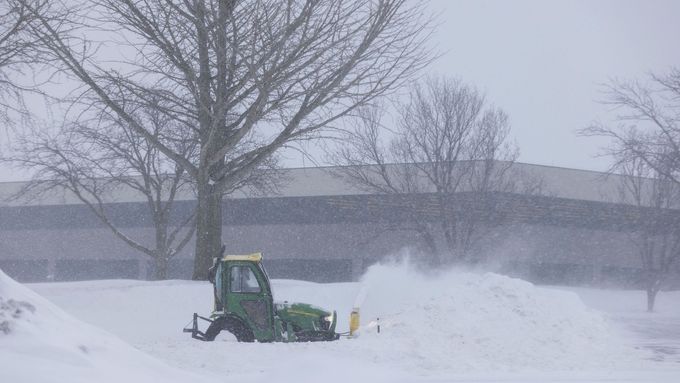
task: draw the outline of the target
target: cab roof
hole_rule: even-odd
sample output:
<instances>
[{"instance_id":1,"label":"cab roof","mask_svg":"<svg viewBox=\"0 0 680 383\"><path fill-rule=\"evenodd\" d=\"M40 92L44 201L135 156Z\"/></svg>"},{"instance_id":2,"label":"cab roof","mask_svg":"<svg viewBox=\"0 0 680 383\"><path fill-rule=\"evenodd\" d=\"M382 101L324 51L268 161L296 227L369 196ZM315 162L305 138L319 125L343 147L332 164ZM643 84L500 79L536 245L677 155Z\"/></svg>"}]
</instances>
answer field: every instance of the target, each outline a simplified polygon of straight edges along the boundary
<instances>
[{"instance_id":1,"label":"cab roof","mask_svg":"<svg viewBox=\"0 0 680 383\"><path fill-rule=\"evenodd\" d=\"M222 261L243 261L260 262L262 259L262 253L260 252L256 252L258 253L254 253L243 255L227 255L223 256Z\"/></svg>"}]
</instances>

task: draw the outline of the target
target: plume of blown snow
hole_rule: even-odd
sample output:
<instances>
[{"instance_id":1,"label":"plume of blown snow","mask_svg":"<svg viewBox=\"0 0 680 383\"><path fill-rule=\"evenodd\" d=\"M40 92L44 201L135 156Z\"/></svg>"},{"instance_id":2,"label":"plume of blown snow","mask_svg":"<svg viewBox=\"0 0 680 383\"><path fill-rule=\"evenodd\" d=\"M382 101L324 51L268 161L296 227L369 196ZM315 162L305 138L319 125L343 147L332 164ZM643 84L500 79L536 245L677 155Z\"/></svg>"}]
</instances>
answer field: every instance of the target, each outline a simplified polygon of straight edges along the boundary
<instances>
[{"instance_id":1,"label":"plume of blown snow","mask_svg":"<svg viewBox=\"0 0 680 383\"><path fill-rule=\"evenodd\" d=\"M460 270L447 270L429 273L418 271L406 261L372 265L361 280L365 290L361 305L362 326L360 340L362 348L380 350L373 355L374 359L412 365L421 370L436 371L528 371L635 368L650 364L640 352L628 344L623 336L600 313L586 307L577 295L571 292L539 287L525 281L492 273L478 273ZM376 332L379 324L381 333Z\"/></svg>"}]
</instances>

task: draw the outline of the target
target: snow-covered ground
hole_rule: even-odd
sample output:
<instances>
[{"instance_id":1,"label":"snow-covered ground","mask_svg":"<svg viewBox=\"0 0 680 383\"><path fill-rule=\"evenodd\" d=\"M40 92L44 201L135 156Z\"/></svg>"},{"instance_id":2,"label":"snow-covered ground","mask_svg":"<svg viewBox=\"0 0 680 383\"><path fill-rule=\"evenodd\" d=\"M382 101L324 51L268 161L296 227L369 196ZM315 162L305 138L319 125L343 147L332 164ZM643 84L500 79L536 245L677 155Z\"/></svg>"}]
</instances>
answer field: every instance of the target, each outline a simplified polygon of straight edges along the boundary
<instances>
[{"instance_id":1,"label":"snow-covered ground","mask_svg":"<svg viewBox=\"0 0 680 383\"><path fill-rule=\"evenodd\" d=\"M680 365L680 291L666 292L660 292L657 298L657 304L654 313L646 313L646 292L639 290L616 291L569 287L555 287L560 289L573 291L578 294L587 305L598 309L609 319L625 331L627 338L632 340L635 345L653 351L653 359L673 363Z\"/></svg>"},{"instance_id":2,"label":"snow-covered ground","mask_svg":"<svg viewBox=\"0 0 680 383\"><path fill-rule=\"evenodd\" d=\"M139 351L106 331L76 319L37 294L12 280L0 271L0 382L14 383L31 382L41 383L56 382L82 383L101 382L111 383L130 382L164 382L175 383L193 381L208 381L205 377L172 367Z\"/></svg>"},{"instance_id":3,"label":"snow-covered ground","mask_svg":"<svg viewBox=\"0 0 680 383\"><path fill-rule=\"evenodd\" d=\"M183 281L148 282L128 280L38 284L29 286L73 316L114 334L131 345L157 359L145 356L117 341L115 348L122 355L109 361L111 366L125 364L127 359L137 361L119 381L140 382L161 381L155 378L148 378L146 369L155 369L158 374L174 374L168 382L197 380L187 375L170 373L178 368L186 374L199 375L207 381L268 381L272 379L316 382L501 381L507 382L578 381L680 382L680 362L671 356L680 319L680 292L662 293L659 298L659 312L651 315L643 311L644 301L640 292L551 287L541 288L523 281L498 275L451 271L425 276L402 264L373 266L360 283L319 284L279 279L273 282L276 300L300 301L338 310L339 316L338 331L345 331L348 326L348 315L353 305L361 306L362 326L360 338L325 343L279 344L241 344L226 336L213 343L196 341L180 331L195 312L208 314L212 305L211 287L208 283ZM0 332L0 381L47 382L30 367L36 361L16 359L16 350L44 355L33 333L26 342L16 333L10 343ZM113 343L109 334L84 325L76 344L71 338L73 327L63 332L62 348L87 341L87 347L113 349L107 345L97 346L104 338ZM41 303L34 315L50 304L30 295L25 301ZM15 357L7 380L4 355ZM65 375L60 382L77 381ZM0 297L10 297L0 288ZM658 345L672 348L659 351ZM378 317L382 332L377 333Z\"/></svg>"}]
</instances>

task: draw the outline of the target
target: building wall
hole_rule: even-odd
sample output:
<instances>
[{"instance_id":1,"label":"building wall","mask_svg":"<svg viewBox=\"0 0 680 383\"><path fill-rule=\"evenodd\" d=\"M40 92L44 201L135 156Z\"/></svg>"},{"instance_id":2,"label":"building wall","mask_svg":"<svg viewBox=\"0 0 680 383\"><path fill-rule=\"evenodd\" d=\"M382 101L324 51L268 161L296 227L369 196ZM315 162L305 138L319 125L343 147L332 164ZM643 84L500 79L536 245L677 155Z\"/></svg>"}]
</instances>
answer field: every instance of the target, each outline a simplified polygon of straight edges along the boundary
<instances>
[{"instance_id":1,"label":"building wall","mask_svg":"<svg viewBox=\"0 0 680 383\"><path fill-rule=\"evenodd\" d=\"M368 266L381 260L410 254L413 261L419 262L418 240L414 233L407 231L390 231L385 223L341 223L337 224L295 224L235 225L223 227L223 238L227 253L238 254L260 251L264 253L266 267L273 278L304 279L323 282L356 280ZM626 232L524 224L507 224L486 231L477 251L484 261L484 268L511 274L541 283L587 284L634 287L639 285L641 277L638 256ZM0 268L10 275L22 281L69 280L119 278L146 279L152 275L153 266L148 257L135 251L116 238L105 228L73 229L65 228L0 231ZM189 244L171 263L169 273L171 278L190 278L193 262L193 242ZM151 228L129 228L128 233L138 239L149 241L154 237Z\"/></svg>"}]
</instances>

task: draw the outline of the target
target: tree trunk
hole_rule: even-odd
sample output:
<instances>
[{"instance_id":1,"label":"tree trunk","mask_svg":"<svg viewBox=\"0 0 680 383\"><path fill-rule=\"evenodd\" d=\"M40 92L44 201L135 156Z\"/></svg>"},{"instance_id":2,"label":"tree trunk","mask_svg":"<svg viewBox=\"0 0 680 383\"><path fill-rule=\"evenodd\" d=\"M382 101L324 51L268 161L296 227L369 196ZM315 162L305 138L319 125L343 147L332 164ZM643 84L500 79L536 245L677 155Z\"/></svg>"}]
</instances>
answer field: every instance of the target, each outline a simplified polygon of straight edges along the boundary
<instances>
[{"instance_id":1,"label":"tree trunk","mask_svg":"<svg viewBox=\"0 0 680 383\"><path fill-rule=\"evenodd\" d=\"M153 276L154 280L163 280L167 279L168 260L165 255L159 255L154 260L154 272Z\"/></svg>"},{"instance_id":2,"label":"tree trunk","mask_svg":"<svg viewBox=\"0 0 680 383\"><path fill-rule=\"evenodd\" d=\"M647 310L648 312L652 312L654 311L655 301L657 294L659 290L657 288L653 287L651 288L647 288Z\"/></svg>"},{"instance_id":3,"label":"tree trunk","mask_svg":"<svg viewBox=\"0 0 680 383\"><path fill-rule=\"evenodd\" d=\"M214 192L214 187L206 182L202 185L198 184L198 201L196 223L196 242L193 274L192 279L197 280L208 280L208 270L212 265L214 257L220 256L219 252L222 245L222 194L218 192Z\"/></svg>"},{"instance_id":4,"label":"tree trunk","mask_svg":"<svg viewBox=\"0 0 680 383\"><path fill-rule=\"evenodd\" d=\"M655 304L656 297L661 287L662 279L662 273L657 269L650 268L648 271L647 280L646 290L647 296L647 312L653 312Z\"/></svg>"},{"instance_id":5,"label":"tree trunk","mask_svg":"<svg viewBox=\"0 0 680 383\"><path fill-rule=\"evenodd\" d=\"M430 267L434 268L438 267L442 264L441 255L437 246L435 239L426 226L421 226L416 229L416 232L420 240L420 246L425 252L426 261Z\"/></svg>"}]
</instances>

